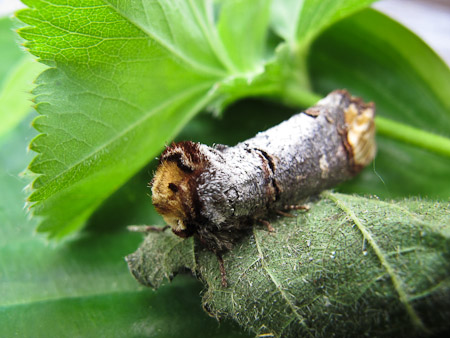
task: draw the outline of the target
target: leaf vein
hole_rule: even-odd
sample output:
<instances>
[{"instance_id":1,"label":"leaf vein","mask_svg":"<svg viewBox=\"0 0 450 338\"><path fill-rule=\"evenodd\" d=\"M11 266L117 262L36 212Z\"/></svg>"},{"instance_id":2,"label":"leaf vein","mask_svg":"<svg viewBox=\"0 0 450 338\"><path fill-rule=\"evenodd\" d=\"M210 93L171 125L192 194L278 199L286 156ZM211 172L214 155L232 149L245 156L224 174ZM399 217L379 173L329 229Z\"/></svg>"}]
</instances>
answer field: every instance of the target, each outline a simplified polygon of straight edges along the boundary
<instances>
[{"instance_id":1,"label":"leaf vein","mask_svg":"<svg viewBox=\"0 0 450 338\"><path fill-rule=\"evenodd\" d=\"M404 306L414 325L423 331L427 331L427 330L422 321L413 307L409 300L400 278L395 272L394 268L389 262L386 255L378 245L369 230L364 225L351 208L340 199L338 194L327 191L322 193L322 195L330 200L345 213L346 213L362 234L364 238L371 246L380 262L387 272L398 295L400 301Z\"/></svg>"},{"instance_id":2,"label":"leaf vein","mask_svg":"<svg viewBox=\"0 0 450 338\"><path fill-rule=\"evenodd\" d=\"M201 19L197 9L192 3L192 0L189 0L188 3L190 7L194 14L196 20L211 49L214 53L216 57L230 72L237 73L237 70L234 65L229 58L227 53L224 49L215 33L213 37L209 32L216 32L215 27L207 27L204 21Z\"/></svg>"},{"instance_id":3,"label":"leaf vein","mask_svg":"<svg viewBox=\"0 0 450 338\"><path fill-rule=\"evenodd\" d=\"M301 325L305 326L305 320L301 314L297 310L294 304L290 300L283 289L281 284L272 272L267 265L260 243L260 240L255 229L253 229L253 236L254 236L258 254L261 259L261 265L268 275L273 283L276 287L280 293L282 297L292 311L294 316L298 319Z\"/></svg>"},{"instance_id":4,"label":"leaf vein","mask_svg":"<svg viewBox=\"0 0 450 338\"><path fill-rule=\"evenodd\" d=\"M246 274L245 273L249 271L251 267L258 263L261 259L261 257L259 257L256 259L240 273L235 284L234 284L232 288L234 292L234 289L235 291L237 285L242 281L242 277Z\"/></svg>"},{"instance_id":5,"label":"leaf vein","mask_svg":"<svg viewBox=\"0 0 450 338\"><path fill-rule=\"evenodd\" d=\"M184 53L178 48L173 44L168 43L155 34L147 30L139 24L128 17L118 8L114 7L108 0L103 0L117 13L132 24L159 44L159 45L167 50L175 56L181 60L182 60L195 69L200 73L204 73L216 76L224 77L227 74L222 70L201 64Z\"/></svg>"}]
</instances>

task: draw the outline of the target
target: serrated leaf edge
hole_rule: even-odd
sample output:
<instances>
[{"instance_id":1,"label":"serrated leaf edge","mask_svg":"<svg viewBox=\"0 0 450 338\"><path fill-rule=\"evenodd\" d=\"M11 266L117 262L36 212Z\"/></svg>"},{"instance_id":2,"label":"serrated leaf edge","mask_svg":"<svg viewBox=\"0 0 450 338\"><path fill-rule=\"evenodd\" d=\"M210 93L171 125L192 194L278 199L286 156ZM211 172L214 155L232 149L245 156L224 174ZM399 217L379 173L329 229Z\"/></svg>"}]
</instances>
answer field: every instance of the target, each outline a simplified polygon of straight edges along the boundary
<instances>
[{"instance_id":1,"label":"serrated leaf edge","mask_svg":"<svg viewBox=\"0 0 450 338\"><path fill-rule=\"evenodd\" d=\"M175 96L171 99L164 102L150 111L143 115L137 120L105 142L65 169L53 177L42 186L32 192L32 193L28 198L29 201L37 202L31 206L33 207L40 203L42 200L39 195L42 193L41 189L45 188L48 189L50 184L71 170L96 154L114 142L124 137L129 132L141 124L146 120L158 112L168 107L172 103L174 99L177 100L181 98L186 98L202 91L206 91L213 85L209 83L202 83L201 85L189 88ZM31 150L35 146L34 142L47 135L45 133L41 133L33 139L30 145ZM28 166L30 171L36 174L40 174L38 177L45 174L33 171L32 167ZM30 164L35 164L35 162L39 160L40 153L38 151L37 160L33 159ZM206 94L204 101L209 102L210 96ZM35 181L33 181L32 187L34 187ZM38 118L47 115L42 115L37 117ZM205 103L201 102L202 107Z\"/></svg>"}]
</instances>

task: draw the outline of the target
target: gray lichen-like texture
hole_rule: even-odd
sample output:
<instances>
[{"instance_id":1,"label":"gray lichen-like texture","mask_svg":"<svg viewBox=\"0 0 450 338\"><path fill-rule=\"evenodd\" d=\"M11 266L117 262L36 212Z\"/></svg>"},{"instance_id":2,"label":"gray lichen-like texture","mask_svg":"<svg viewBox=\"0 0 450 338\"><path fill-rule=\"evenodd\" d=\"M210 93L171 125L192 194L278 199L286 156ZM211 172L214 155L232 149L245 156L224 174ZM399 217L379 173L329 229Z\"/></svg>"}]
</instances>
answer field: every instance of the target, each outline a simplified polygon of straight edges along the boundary
<instances>
[{"instance_id":1,"label":"gray lichen-like texture","mask_svg":"<svg viewBox=\"0 0 450 338\"><path fill-rule=\"evenodd\" d=\"M197 194L202 206L201 215L207 219L211 226L218 226L241 222L242 217L265 215L268 210L282 209L287 205L296 204L302 199L334 186L354 176L355 172L349 155L344 145L346 127L344 114L351 101L351 96L343 91L334 91L305 112L296 115L274 127L232 147L221 146L217 150L201 144L201 151L208 160L208 165L198 179Z\"/></svg>"},{"instance_id":2,"label":"gray lichen-like texture","mask_svg":"<svg viewBox=\"0 0 450 338\"><path fill-rule=\"evenodd\" d=\"M374 198L366 198L326 192L321 200L313 203L310 211L293 218L283 217L271 221L277 232L271 233L265 229L255 226L252 233L243 239L229 252L223 256L228 276L228 288L222 287L219 269L215 255L197 245L193 239L183 240L169 233L150 233L137 251L127 257L130 270L141 283L157 288L164 278L171 279L177 272L188 269L204 283L203 306L210 314L218 318L232 318L244 328L258 334L270 334L276 337L297 337L310 336L321 337L368 336L375 337L425 335L449 329L450 302L450 212L448 203L437 203L420 200L405 200L397 202L384 202Z\"/></svg>"}]
</instances>

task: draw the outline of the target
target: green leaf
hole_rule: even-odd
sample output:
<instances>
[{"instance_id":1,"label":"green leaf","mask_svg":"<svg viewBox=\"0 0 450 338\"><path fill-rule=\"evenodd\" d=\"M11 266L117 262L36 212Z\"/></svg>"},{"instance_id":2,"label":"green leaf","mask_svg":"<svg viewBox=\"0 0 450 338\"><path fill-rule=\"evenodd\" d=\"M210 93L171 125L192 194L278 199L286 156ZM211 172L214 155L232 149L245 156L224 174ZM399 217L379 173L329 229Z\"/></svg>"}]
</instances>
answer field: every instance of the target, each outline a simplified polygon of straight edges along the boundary
<instances>
[{"instance_id":1,"label":"green leaf","mask_svg":"<svg viewBox=\"0 0 450 338\"><path fill-rule=\"evenodd\" d=\"M450 211L448 203L419 200L408 200L389 202L326 192L322 200L313 204L311 210L294 218L281 218L273 222L276 232L270 233L263 229L254 228L252 236L244 239L230 252L224 255L229 287L224 289L221 285L220 273L216 256L193 243L192 239L183 240L170 233L150 233L140 248L127 258L131 270L140 283L158 288L163 276L170 278L184 267L192 270L204 284L203 306L214 316L221 318L232 318L245 328L257 334L271 334L277 337L322 336L377 336L396 335L409 336L416 333L442 330L448 327L450 279L449 271Z\"/></svg>"},{"instance_id":2,"label":"green leaf","mask_svg":"<svg viewBox=\"0 0 450 338\"><path fill-rule=\"evenodd\" d=\"M161 150L164 143L169 142L196 113L206 106L219 111L226 105L242 97L250 95L266 95L272 97L283 97L286 88L292 87L308 95L308 80L287 86L284 80L295 55L286 50L275 56L273 40L269 36L271 6L279 7L283 2L265 0L223 1L179 0L146 2L138 1L88 0L63 2L56 0L25 0L30 8L17 13L18 18L28 25L20 30L20 35L27 41L25 46L44 63L51 67L38 78L35 90L37 109L41 116L35 120L34 126L41 133L29 146L38 154L28 168L37 175L32 185L33 191L29 198L33 213L42 218L38 231L48 233L50 237L62 237L82 227L86 220L101 203ZM343 15L348 15L371 1L365 1L356 6L353 1L342 1L326 9L323 2L309 1L304 3L308 14L316 9L331 21ZM299 29L299 40L314 35L326 26L325 20L319 18ZM305 71L296 73L300 77L305 77Z\"/></svg>"},{"instance_id":3,"label":"green leaf","mask_svg":"<svg viewBox=\"0 0 450 338\"><path fill-rule=\"evenodd\" d=\"M297 42L301 45L309 44L314 38L326 28L335 22L368 6L377 0L341 0L331 1L309 0L279 0L273 2L273 19L272 17L273 28L283 39L289 43Z\"/></svg>"},{"instance_id":4,"label":"green leaf","mask_svg":"<svg viewBox=\"0 0 450 338\"><path fill-rule=\"evenodd\" d=\"M316 40L310 52L309 64L311 75L315 90L323 94L337 87L345 87L354 94L376 103L378 115L427 131L450 137L450 71L447 65L422 41L412 33L391 19L373 10L365 10L334 25ZM365 193L388 197L418 195L440 198L447 198L450 194L450 178L448 171L450 160L448 156L432 154L421 149L416 144L422 142L417 132L415 145L393 140L394 136L380 122L377 141L378 152L373 168L368 168L353 182L346 186L345 191Z\"/></svg>"},{"instance_id":5,"label":"green leaf","mask_svg":"<svg viewBox=\"0 0 450 338\"><path fill-rule=\"evenodd\" d=\"M81 337L168 336L198 337L198 331L210 337L245 337L235 326L225 322L219 326L216 320L210 318L203 312L198 296L201 286L192 278L180 278L170 287L163 287L157 292L142 289L131 277L124 260L124 255L135 249L141 239L140 235L124 231L122 225L132 222L150 222L156 217L148 212L149 201L145 197L146 184L141 181L148 178L148 172L131 181L101 208L93 217L90 225L76 237L59 244L50 243L30 231L36 224L36 220L29 218L24 208L25 196L23 187L29 180L19 174L33 154L25 152L27 145L34 133L28 118L0 140L0 185L2 189L0 196L0 286L0 337L54 337L77 336ZM135 210L137 204L142 207L142 214Z\"/></svg>"},{"instance_id":6,"label":"green leaf","mask_svg":"<svg viewBox=\"0 0 450 338\"><path fill-rule=\"evenodd\" d=\"M34 214L45 217L37 230L55 237L61 237L80 228L102 201L113 192L160 150L166 140L170 140L183 124L206 103L209 97L208 92L217 77L214 57L201 52L202 44L189 43L190 51L175 58L182 50L166 36L171 32L164 22L152 20L156 27L146 26L136 8L130 12L139 16L134 17L123 8L113 4L105 5L103 1L79 1L65 5L40 1L28 1L34 9L21 11L16 15L23 21L36 26L21 28L20 35L29 40L26 46L52 68L42 74L37 80L38 86L35 90L37 109L42 115L35 120L34 127L42 133L31 143L31 149L39 153L28 168L38 175L33 184L33 192L29 198L33 205Z\"/></svg>"},{"instance_id":7,"label":"green leaf","mask_svg":"<svg viewBox=\"0 0 450 338\"><path fill-rule=\"evenodd\" d=\"M36 77L45 67L34 60L20 49L15 40L17 39L13 31L13 24L10 18L0 18L0 60L2 60L0 67L0 137L7 132L15 127L31 110L31 97L30 92L33 87L32 83Z\"/></svg>"},{"instance_id":8,"label":"green leaf","mask_svg":"<svg viewBox=\"0 0 450 338\"><path fill-rule=\"evenodd\" d=\"M187 121L211 99L210 89L226 72L218 58L222 54L210 28L212 18L200 2L190 3L179 0L174 8L170 3L162 2L161 7L151 3L132 2L128 3L120 2L97 6L94 0L59 6L48 2L28 1L36 9L19 12L17 17L35 27L24 27L20 34L29 41L27 47L53 68L41 75L38 81L39 86L35 91L38 110L43 115L33 123L42 134L33 141L30 147L39 154L30 165L30 170L39 175L33 183L34 191L30 197L35 215L45 216L38 230L60 237L79 228L100 203L160 150L164 143L171 139ZM103 18L85 26L88 17ZM48 37L52 37L52 48L47 45ZM165 16L166 20L148 20Z\"/></svg>"},{"instance_id":9,"label":"green leaf","mask_svg":"<svg viewBox=\"0 0 450 338\"><path fill-rule=\"evenodd\" d=\"M251 1L226 0L219 2L219 7L220 15L217 24L217 31L226 53L229 57L236 74L236 69L240 72L247 72L249 73L261 71L265 60L266 53L274 53L266 50L266 43L267 27L269 23L270 15L269 17L271 0Z\"/></svg>"}]
</instances>

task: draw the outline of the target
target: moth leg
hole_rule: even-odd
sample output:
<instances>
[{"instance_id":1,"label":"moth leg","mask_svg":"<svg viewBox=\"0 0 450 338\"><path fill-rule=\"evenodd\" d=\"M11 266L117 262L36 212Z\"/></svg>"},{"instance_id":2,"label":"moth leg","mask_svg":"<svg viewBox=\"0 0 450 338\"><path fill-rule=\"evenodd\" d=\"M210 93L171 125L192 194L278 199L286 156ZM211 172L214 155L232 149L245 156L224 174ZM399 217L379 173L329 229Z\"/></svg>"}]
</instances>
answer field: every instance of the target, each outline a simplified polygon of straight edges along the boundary
<instances>
[{"instance_id":1,"label":"moth leg","mask_svg":"<svg viewBox=\"0 0 450 338\"><path fill-rule=\"evenodd\" d=\"M285 205L284 208L284 210L303 210L307 211L311 209L310 208L308 205Z\"/></svg>"},{"instance_id":2,"label":"moth leg","mask_svg":"<svg viewBox=\"0 0 450 338\"><path fill-rule=\"evenodd\" d=\"M261 223L267 227L268 232L273 233L271 232L275 232L275 227L274 229L270 222L267 221L263 219L258 219L257 221Z\"/></svg>"},{"instance_id":3,"label":"moth leg","mask_svg":"<svg viewBox=\"0 0 450 338\"><path fill-rule=\"evenodd\" d=\"M276 214L277 213L282 216L289 217L295 217L295 216L288 213L285 211L298 210L303 210L307 211L311 208L307 205L285 205L284 207L283 205L283 210L276 210Z\"/></svg>"},{"instance_id":4,"label":"moth leg","mask_svg":"<svg viewBox=\"0 0 450 338\"><path fill-rule=\"evenodd\" d=\"M227 278L226 272L223 259L221 254L217 253L216 252L216 256L218 260L221 276L221 281L222 287L226 288L228 287Z\"/></svg>"},{"instance_id":5,"label":"moth leg","mask_svg":"<svg viewBox=\"0 0 450 338\"><path fill-rule=\"evenodd\" d=\"M133 232L141 232L145 233L154 232L163 232L169 228L171 227L167 225L163 227L157 226L144 226L146 225L141 226L135 225L130 225L132 226L127 226L127 230Z\"/></svg>"}]
</instances>

